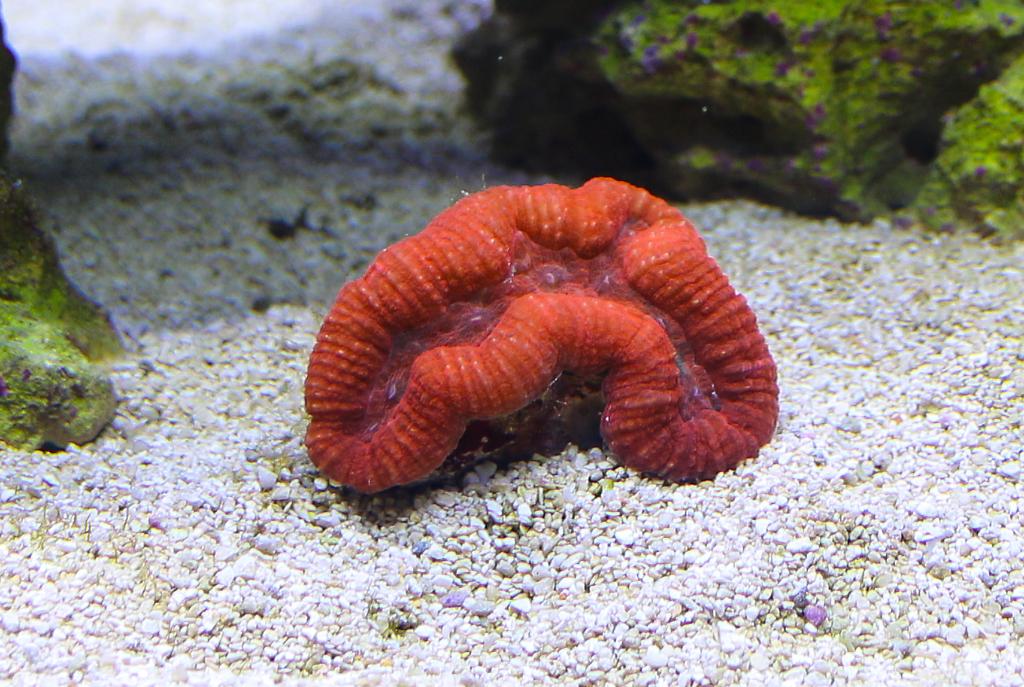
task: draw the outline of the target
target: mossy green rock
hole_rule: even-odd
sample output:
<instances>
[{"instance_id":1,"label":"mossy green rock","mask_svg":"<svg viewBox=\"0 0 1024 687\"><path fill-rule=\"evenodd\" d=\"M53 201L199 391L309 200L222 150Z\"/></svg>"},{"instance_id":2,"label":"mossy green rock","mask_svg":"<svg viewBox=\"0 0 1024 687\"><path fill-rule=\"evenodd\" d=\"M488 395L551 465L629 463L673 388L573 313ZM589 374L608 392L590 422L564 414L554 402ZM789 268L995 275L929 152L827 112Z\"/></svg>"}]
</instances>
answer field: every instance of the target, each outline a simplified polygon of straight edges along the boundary
<instances>
[{"instance_id":1,"label":"mossy green rock","mask_svg":"<svg viewBox=\"0 0 1024 687\"><path fill-rule=\"evenodd\" d=\"M21 449L36 449L47 445L58 446L92 440L112 416L116 405L111 380L96 362L120 352L121 346L105 315L66 280L59 266L52 241L36 227L30 206L21 190L6 179L0 178L0 440Z\"/></svg>"},{"instance_id":2,"label":"mossy green rock","mask_svg":"<svg viewBox=\"0 0 1024 687\"><path fill-rule=\"evenodd\" d=\"M827 0L812 2L747 1L743 2L692 3L682 2L629 3L602 23L595 36L606 51L598 62L610 83L633 99L683 99L709 109L704 141L648 116L645 107L627 113L636 133L662 132L656 142L666 153L659 156L669 178L683 191L708 182L756 187L768 195L853 218L864 218L911 203L928 173L946 110L971 98L981 83L997 74L1024 42L1024 4L997 0L955 3L947 1Z\"/></svg>"},{"instance_id":3,"label":"mossy green rock","mask_svg":"<svg viewBox=\"0 0 1024 687\"><path fill-rule=\"evenodd\" d=\"M530 140L570 146L573 131L588 138L581 150L632 141L650 165L649 183L682 196L744 193L803 211L860 220L912 204L932 170L947 112L975 98L980 86L997 78L1024 49L1024 5L1017 0L820 0L812 3L790 0L654 0L618 2L569 2L574 11L544 14L543 22L526 16L534 0L498 0L498 13L456 57L470 80L470 98L483 97L488 105L470 104L495 123L497 146L511 136L510 149L529 150ZM545 127L563 125L562 135L528 131L534 121ZM489 68L472 64L472 57L500 59L501 66ZM595 130L590 123L612 119L621 126Z\"/></svg>"},{"instance_id":4,"label":"mossy green rock","mask_svg":"<svg viewBox=\"0 0 1024 687\"><path fill-rule=\"evenodd\" d=\"M994 234L1003 238L1024 239L1024 57L1017 60L997 81L981 88L978 97L956 111L943 131L939 155L915 203L918 217L926 224L940 230L948 230L961 226L970 226L984 234Z\"/></svg>"}]
</instances>

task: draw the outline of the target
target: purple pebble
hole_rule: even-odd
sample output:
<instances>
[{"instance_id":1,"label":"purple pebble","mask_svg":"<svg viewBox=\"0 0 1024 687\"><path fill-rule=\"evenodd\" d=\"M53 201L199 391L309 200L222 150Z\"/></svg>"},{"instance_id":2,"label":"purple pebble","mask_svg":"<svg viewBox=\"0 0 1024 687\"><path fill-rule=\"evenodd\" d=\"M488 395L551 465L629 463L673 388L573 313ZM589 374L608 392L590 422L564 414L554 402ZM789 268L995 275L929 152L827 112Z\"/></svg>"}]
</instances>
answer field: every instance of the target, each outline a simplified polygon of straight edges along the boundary
<instances>
[{"instance_id":1,"label":"purple pebble","mask_svg":"<svg viewBox=\"0 0 1024 687\"><path fill-rule=\"evenodd\" d=\"M461 590L457 590L445 595L441 600L442 606L446 608L461 607L468 597L468 592Z\"/></svg>"},{"instance_id":2,"label":"purple pebble","mask_svg":"<svg viewBox=\"0 0 1024 687\"><path fill-rule=\"evenodd\" d=\"M827 611L822 606L811 604L806 606L803 614L805 619L815 627L819 627L827 620Z\"/></svg>"}]
</instances>

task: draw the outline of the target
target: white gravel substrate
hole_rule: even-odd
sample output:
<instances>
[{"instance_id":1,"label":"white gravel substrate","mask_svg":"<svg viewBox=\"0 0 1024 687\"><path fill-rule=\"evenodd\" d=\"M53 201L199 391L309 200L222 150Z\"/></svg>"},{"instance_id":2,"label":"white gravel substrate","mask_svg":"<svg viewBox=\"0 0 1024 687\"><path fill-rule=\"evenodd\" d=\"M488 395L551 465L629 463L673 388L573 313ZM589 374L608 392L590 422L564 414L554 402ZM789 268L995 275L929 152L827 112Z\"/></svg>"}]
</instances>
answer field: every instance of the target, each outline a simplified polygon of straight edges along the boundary
<instances>
[{"instance_id":1,"label":"white gravel substrate","mask_svg":"<svg viewBox=\"0 0 1024 687\"><path fill-rule=\"evenodd\" d=\"M110 307L132 350L112 371L122 400L115 423L93 444L59 453L0 453L0 680L15 684L399 684L846 685L1011 685L1024 683L1024 484L1022 447L1024 246L997 246L979 239L803 219L743 201L684 207L759 316L780 369L782 410L777 436L757 459L707 484L676 486L634 475L597 451L476 467L461 482L371 498L348 495L319 479L303 452L301 393L308 350L333 291L381 246L421 225L465 190L529 179L487 163L481 143L457 108L458 78L443 58L451 37L480 14L474 2L387 2L396 11L355 15L250 43L205 61L189 57L23 59L12 163L43 206L75 280ZM319 65L352 67L354 88L345 96L316 87ZM304 206L312 228L280 241L269 236L267 218L296 216ZM273 114L275 97L289 92L290 111Z\"/></svg>"}]
</instances>

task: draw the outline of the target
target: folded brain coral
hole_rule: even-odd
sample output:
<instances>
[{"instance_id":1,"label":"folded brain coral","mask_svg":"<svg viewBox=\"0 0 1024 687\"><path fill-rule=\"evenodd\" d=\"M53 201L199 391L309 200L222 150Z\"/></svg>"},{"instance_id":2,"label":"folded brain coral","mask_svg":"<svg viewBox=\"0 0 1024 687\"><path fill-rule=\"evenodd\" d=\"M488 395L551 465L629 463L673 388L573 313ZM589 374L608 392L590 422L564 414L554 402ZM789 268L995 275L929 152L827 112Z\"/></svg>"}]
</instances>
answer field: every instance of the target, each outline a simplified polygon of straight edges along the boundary
<instances>
[{"instance_id":1,"label":"folded brain coral","mask_svg":"<svg viewBox=\"0 0 1024 687\"><path fill-rule=\"evenodd\" d=\"M691 223L676 209L638 187L601 177L576 189L555 185L492 188L466 197L435 218L423 231L380 252L363 277L343 286L321 329L309 363L305 400L311 420L305 440L312 460L326 476L366 493L421 480L439 468L455 448L470 421L510 414L539 397L562 371L583 375L604 374L601 434L626 466L677 481L708 478L754 455L771 437L778 414L776 369L750 307L731 287Z\"/></svg>"}]
</instances>

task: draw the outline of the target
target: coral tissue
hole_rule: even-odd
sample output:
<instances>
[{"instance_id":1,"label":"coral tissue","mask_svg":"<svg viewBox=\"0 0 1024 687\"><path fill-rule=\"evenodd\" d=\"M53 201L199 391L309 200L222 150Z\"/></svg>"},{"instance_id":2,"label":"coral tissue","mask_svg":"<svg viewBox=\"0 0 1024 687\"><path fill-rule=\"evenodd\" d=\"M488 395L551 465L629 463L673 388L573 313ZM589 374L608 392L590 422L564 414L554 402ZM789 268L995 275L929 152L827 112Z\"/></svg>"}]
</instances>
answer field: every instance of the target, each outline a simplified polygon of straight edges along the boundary
<instances>
[{"instance_id":1,"label":"coral tissue","mask_svg":"<svg viewBox=\"0 0 1024 687\"><path fill-rule=\"evenodd\" d=\"M421 480L439 468L453 451L470 421L510 414L538 398L563 371L582 376L603 375L601 432L610 449L629 467L676 481L708 478L756 454L772 435L778 414L776 368L746 300L734 291L692 225L678 210L641 189L609 178L597 178L574 190L560 185L496 187L465 197L429 223L423 231L380 252L363 277L344 286L321 327L309 364L304 400L311 419L306 438L310 457L326 476L366 493Z\"/></svg>"}]
</instances>

